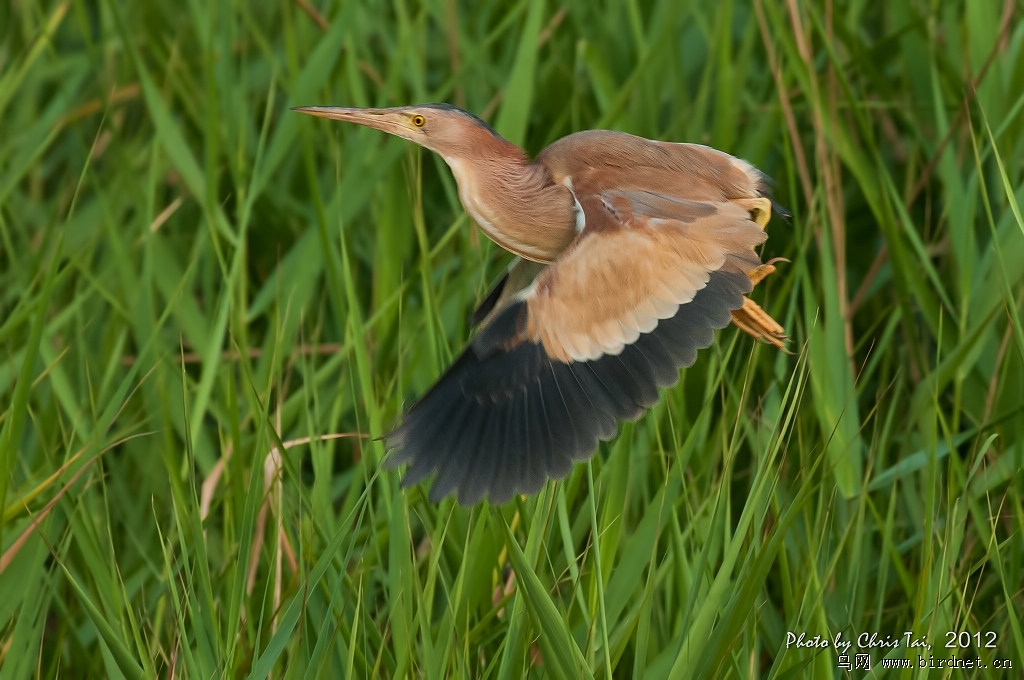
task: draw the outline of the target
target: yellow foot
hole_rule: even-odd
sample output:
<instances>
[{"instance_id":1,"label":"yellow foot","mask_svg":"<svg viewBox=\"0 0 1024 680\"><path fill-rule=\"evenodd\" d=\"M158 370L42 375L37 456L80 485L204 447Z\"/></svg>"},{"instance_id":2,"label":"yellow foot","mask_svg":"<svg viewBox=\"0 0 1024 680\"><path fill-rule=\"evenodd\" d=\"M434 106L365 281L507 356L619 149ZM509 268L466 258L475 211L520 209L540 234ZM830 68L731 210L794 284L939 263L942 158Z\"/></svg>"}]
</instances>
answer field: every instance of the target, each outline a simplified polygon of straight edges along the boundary
<instances>
[{"instance_id":1,"label":"yellow foot","mask_svg":"<svg viewBox=\"0 0 1024 680\"><path fill-rule=\"evenodd\" d=\"M782 350L786 349L785 345L786 337L784 329L754 301L745 297L742 308L732 311L732 323L738 328L756 339L763 340Z\"/></svg>"},{"instance_id":2,"label":"yellow foot","mask_svg":"<svg viewBox=\"0 0 1024 680\"><path fill-rule=\"evenodd\" d=\"M790 262L785 258L778 257L772 259L767 262L756 267L748 272L748 276L754 286L761 282L764 278L778 270L774 265L777 262Z\"/></svg>"}]
</instances>

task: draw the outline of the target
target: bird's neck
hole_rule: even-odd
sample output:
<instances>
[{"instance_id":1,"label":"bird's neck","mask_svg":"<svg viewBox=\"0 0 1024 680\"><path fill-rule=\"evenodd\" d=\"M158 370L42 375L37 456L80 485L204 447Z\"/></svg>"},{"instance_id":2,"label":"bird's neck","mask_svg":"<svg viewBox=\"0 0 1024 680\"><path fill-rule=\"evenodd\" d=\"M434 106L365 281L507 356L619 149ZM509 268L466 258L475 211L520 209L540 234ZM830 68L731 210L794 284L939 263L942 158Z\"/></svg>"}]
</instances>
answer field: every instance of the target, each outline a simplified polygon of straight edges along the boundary
<instances>
[{"instance_id":1,"label":"bird's neck","mask_svg":"<svg viewBox=\"0 0 1024 680\"><path fill-rule=\"evenodd\" d=\"M577 222L573 196L566 187L555 183L543 165L530 162L519 148L507 142L508 147L498 150L482 150L479 155L446 160L458 182L460 199L469 214L488 237L505 249L530 260L544 263L553 261L575 237Z\"/></svg>"}]
</instances>

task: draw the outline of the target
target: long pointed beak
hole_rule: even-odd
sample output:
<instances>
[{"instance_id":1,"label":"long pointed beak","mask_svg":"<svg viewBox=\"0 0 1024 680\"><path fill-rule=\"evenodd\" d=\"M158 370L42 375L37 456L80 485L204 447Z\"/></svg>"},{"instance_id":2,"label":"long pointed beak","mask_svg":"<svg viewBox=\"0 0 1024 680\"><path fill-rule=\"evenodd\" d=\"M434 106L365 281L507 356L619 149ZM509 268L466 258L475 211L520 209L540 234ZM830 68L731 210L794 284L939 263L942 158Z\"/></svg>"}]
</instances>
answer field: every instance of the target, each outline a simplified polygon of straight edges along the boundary
<instances>
[{"instance_id":1,"label":"long pointed beak","mask_svg":"<svg viewBox=\"0 0 1024 680\"><path fill-rule=\"evenodd\" d=\"M308 106L306 107L296 107L291 110L314 116L353 123L383 131L387 133L409 139L409 129L401 113L401 109L388 108L384 109L338 107L326 106Z\"/></svg>"}]
</instances>

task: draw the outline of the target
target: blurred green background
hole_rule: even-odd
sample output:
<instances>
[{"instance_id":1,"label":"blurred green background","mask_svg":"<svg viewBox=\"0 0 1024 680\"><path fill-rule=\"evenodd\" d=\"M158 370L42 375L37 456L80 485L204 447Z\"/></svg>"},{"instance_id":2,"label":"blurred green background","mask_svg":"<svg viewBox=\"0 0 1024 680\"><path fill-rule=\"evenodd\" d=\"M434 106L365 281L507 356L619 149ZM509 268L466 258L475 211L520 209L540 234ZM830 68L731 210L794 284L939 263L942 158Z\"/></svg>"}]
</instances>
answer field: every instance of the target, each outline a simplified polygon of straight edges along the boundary
<instances>
[{"instance_id":1,"label":"blurred green background","mask_svg":"<svg viewBox=\"0 0 1024 680\"><path fill-rule=\"evenodd\" d=\"M978 657L987 668L951 672L956 677L987 677L1002 659L1023 668L1024 329L1020 323L1024 272L1024 8L1019 1L835 1L525 0L503 3L457 1L95 2L15 0L0 7L0 665L4 677L838 677L887 676L886 665ZM381 436L440 373L469 336L468 312L509 258L478 233L460 208L451 174L437 157L379 133L290 113L297 104L386 105L448 101L474 111L532 154L573 130L607 127L659 139L707 143L753 162L775 179L775 197L794 217L773 219L763 255L791 259L753 295L790 333L790 356L727 329L654 409L560 483L501 508L428 504L423 487L400 490L398 473L380 470ZM853 641L847 671L836 648L797 648L788 634ZM899 645L872 648L857 638L874 633ZM905 648L906 631L932 647Z\"/></svg>"}]
</instances>

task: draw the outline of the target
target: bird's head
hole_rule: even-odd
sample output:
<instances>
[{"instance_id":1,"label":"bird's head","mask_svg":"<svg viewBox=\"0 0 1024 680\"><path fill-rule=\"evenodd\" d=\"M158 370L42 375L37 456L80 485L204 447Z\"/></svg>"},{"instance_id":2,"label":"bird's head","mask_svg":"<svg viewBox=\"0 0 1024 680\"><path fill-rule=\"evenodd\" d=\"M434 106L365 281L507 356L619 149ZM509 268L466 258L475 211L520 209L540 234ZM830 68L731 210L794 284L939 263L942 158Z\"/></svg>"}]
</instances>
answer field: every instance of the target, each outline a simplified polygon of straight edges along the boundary
<instances>
[{"instance_id":1,"label":"bird's head","mask_svg":"<svg viewBox=\"0 0 1024 680\"><path fill-rule=\"evenodd\" d=\"M499 135L482 120L459 108L446 104L426 104L381 109L320 106L299 107L292 110L315 116L354 123L376 129L416 143L441 155L446 161L459 160L496 143L507 144Z\"/></svg>"}]
</instances>

